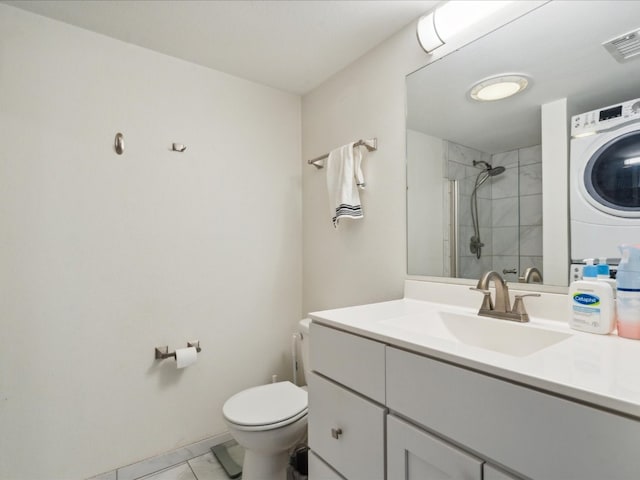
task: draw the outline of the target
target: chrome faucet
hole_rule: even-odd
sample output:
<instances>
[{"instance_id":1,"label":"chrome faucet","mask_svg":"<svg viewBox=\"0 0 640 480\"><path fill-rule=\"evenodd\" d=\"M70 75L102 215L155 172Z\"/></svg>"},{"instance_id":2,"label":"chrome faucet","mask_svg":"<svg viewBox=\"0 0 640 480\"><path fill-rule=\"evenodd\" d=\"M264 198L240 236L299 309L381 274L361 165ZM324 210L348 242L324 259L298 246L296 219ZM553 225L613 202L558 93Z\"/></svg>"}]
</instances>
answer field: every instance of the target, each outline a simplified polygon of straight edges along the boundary
<instances>
[{"instance_id":1,"label":"chrome faucet","mask_svg":"<svg viewBox=\"0 0 640 480\"><path fill-rule=\"evenodd\" d=\"M471 288L472 290L479 291L484 295L482 304L477 315L528 323L529 319L522 298L526 296L540 296L540 294L532 293L534 294L516 295L513 309L511 309L508 287L502 276L497 271L487 271L479 280L475 288ZM492 279L495 285L495 305L492 301L489 287Z\"/></svg>"}]
</instances>

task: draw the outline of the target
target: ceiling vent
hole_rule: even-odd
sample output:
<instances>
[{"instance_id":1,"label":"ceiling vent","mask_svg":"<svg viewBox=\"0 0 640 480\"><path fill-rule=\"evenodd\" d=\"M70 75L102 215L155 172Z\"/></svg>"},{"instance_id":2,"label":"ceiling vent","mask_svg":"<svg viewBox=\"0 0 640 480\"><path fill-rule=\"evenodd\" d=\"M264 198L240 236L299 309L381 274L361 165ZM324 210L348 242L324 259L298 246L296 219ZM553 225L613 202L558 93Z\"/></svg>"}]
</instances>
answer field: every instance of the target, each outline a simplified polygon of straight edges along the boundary
<instances>
[{"instance_id":1,"label":"ceiling vent","mask_svg":"<svg viewBox=\"0 0 640 480\"><path fill-rule=\"evenodd\" d=\"M605 48L618 62L623 63L631 60L635 58L640 58L640 30L636 30L607 41L602 44Z\"/></svg>"}]
</instances>

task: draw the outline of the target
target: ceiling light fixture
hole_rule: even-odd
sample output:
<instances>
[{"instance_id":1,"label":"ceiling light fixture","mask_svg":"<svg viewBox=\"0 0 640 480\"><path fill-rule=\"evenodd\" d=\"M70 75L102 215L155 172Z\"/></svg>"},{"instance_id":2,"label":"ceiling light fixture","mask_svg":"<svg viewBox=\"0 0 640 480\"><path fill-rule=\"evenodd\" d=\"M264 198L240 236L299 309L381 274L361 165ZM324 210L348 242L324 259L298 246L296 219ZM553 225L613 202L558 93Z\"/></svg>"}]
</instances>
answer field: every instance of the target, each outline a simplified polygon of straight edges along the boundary
<instances>
[{"instance_id":1,"label":"ceiling light fixture","mask_svg":"<svg viewBox=\"0 0 640 480\"><path fill-rule=\"evenodd\" d=\"M443 45L458 33L514 2L507 0L487 0L483 1L471 0L457 0L447 2L432 12L420 18L417 27L417 37L422 48L428 53Z\"/></svg>"},{"instance_id":2,"label":"ceiling light fixture","mask_svg":"<svg viewBox=\"0 0 640 480\"><path fill-rule=\"evenodd\" d=\"M529 80L525 76L518 74L505 74L481 80L471 88L469 95L473 100L486 102L499 100L507 98L523 91L529 84Z\"/></svg>"}]
</instances>

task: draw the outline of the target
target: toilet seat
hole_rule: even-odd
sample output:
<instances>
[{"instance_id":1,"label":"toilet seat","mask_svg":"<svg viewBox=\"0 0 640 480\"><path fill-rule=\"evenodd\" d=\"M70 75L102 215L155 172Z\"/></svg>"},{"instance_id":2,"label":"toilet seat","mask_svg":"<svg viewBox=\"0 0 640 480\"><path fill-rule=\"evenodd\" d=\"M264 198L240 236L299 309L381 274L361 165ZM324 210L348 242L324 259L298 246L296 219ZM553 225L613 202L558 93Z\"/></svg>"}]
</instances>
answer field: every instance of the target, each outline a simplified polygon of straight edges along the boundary
<instances>
[{"instance_id":1,"label":"toilet seat","mask_svg":"<svg viewBox=\"0 0 640 480\"><path fill-rule=\"evenodd\" d=\"M253 431L273 430L291 424L306 416L308 412L307 392L288 381L284 381L250 388L238 393L227 400L223 407L223 415L226 420L240 430Z\"/></svg>"}]
</instances>

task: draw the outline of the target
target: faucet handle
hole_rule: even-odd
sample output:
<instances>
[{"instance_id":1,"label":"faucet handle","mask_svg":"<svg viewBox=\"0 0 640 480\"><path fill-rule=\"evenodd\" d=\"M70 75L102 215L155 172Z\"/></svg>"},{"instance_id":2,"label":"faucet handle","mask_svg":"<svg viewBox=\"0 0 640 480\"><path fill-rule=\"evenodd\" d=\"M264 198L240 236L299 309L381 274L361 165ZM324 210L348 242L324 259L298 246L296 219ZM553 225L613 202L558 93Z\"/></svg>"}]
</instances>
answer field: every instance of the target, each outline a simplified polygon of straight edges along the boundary
<instances>
[{"instance_id":1,"label":"faucet handle","mask_svg":"<svg viewBox=\"0 0 640 480\"><path fill-rule=\"evenodd\" d=\"M490 295L491 293L491 291L490 290L474 287L470 287L469 289L473 291L477 291L482 293L486 295Z\"/></svg>"},{"instance_id":2,"label":"faucet handle","mask_svg":"<svg viewBox=\"0 0 640 480\"><path fill-rule=\"evenodd\" d=\"M529 293L531 294L526 294L514 295L515 299L512 311L514 313L523 315L527 315L523 299L523 297L538 297L542 296L538 293Z\"/></svg>"},{"instance_id":3,"label":"faucet handle","mask_svg":"<svg viewBox=\"0 0 640 480\"><path fill-rule=\"evenodd\" d=\"M491 298L491 291L480 288L474 287L470 287L470 290L479 292L483 293L484 296L482 304L480 309L483 310L493 310L494 308Z\"/></svg>"}]
</instances>

